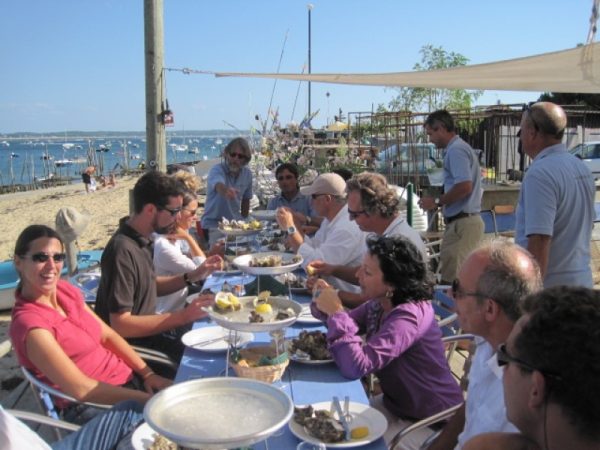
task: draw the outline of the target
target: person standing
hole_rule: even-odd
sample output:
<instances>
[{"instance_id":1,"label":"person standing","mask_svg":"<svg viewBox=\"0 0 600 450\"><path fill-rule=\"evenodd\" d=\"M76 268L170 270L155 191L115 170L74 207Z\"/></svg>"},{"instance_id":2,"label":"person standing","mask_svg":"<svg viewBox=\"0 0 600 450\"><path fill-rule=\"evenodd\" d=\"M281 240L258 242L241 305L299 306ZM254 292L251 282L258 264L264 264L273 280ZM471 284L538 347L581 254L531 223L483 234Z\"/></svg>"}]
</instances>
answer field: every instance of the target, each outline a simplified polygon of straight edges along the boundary
<instances>
[{"instance_id":1,"label":"person standing","mask_svg":"<svg viewBox=\"0 0 600 450\"><path fill-rule=\"evenodd\" d=\"M523 151L533 160L526 173L521 188L516 213L516 242L530 251L538 261L544 278L544 286L573 285L592 287L593 283L590 265L590 244L595 214L594 206L595 188L593 177L588 167L580 160L569 153L562 141L567 121L566 114L560 106L549 102L539 102L525 108L522 116L520 135Z\"/></svg>"},{"instance_id":2,"label":"person standing","mask_svg":"<svg viewBox=\"0 0 600 450\"><path fill-rule=\"evenodd\" d=\"M208 234L207 239L210 245L214 244L222 235L218 229L218 223L224 218L229 220L246 218L249 213L250 201L252 197L252 173L247 166L251 159L252 154L249 144L244 138L239 137L232 140L224 149L222 162L212 167L208 174L207 185L207 193L204 212L201 221L202 229Z\"/></svg>"},{"instance_id":3,"label":"person standing","mask_svg":"<svg viewBox=\"0 0 600 450\"><path fill-rule=\"evenodd\" d=\"M431 197L421 197L420 206L426 210L433 210L442 207L443 214L446 227L443 238L440 257L442 282L448 283L455 279L461 264L472 250L476 248L483 236L484 224L480 216L482 191L481 184L481 176L478 158L473 148L457 135L453 117L445 110L439 110L432 113L427 117L424 127L429 139L437 148L444 149L443 163L444 173L443 194L437 198Z\"/></svg>"}]
</instances>

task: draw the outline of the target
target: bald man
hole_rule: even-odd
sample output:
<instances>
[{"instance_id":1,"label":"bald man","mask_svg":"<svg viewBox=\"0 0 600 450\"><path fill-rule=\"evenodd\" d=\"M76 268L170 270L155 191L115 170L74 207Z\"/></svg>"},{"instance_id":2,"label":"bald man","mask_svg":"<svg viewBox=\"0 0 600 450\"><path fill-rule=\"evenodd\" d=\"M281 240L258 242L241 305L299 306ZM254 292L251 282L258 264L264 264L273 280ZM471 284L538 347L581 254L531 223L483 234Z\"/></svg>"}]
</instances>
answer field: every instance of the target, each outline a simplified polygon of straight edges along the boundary
<instances>
[{"instance_id":1,"label":"bald man","mask_svg":"<svg viewBox=\"0 0 600 450\"><path fill-rule=\"evenodd\" d=\"M594 209L595 187L591 172L582 161L569 153L562 141L567 122L566 114L560 106L549 102L538 102L525 108L522 115L520 136L523 150L532 160L522 183L516 214L516 242L530 251L539 263L545 287L564 285L593 286L590 264L590 243L595 213Z\"/></svg>"}]
</instances>

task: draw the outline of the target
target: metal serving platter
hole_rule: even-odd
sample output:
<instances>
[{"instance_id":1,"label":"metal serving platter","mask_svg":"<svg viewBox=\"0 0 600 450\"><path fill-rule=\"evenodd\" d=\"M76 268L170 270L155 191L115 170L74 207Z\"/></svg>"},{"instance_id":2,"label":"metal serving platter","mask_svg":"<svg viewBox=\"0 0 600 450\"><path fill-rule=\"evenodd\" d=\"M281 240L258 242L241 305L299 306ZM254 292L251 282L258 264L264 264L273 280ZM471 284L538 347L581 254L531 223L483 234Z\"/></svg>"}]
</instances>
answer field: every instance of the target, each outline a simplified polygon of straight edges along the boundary
<instances>
[{"instance_id":1,"label":"metal serving platter","mask_svg":"<svg viewBox=\"0 0 600 450\"><path fill-rule=\"evenodd\" d=\"M235 311L223 313L218 311L213 306L205 308L212 320L222 327L229 329L246 332L262 332L278 330L290 326L295 323L302 311L302 305L285 297L277 296L271 296L268 302L272 307L274 313L268 314L262 314L266 321L258 323L249 322L250 311L254 310L254 300L257 296L238 297L242 307L239 311ZM279 311L283 311L290 308L294 311L294 315L286 319L280 320L272 320Z\"/></svg>"},{"instance_id":2,"label":"metal serving platter","mask_svg":"<svg viewBox=\"0 0 600 450\"><path fill-rule=\"evenodd\" d=\"M298 261L292 263L293 254L282 252L261 252L259 253L249 254L236 257L233 262L238 268L247 273L255 275L278 275L292 271L299 267L303 262L303 258L298 255ZM273 267L257 267L249 266L253 258L264 258L270 256L279 256L282 260L282 265Z\"/></svg>"},{"instance_id":3,"label":"metal serving platter","mask_svg":"<svg viewBox=\"0 0 600 450\"><path fill-rule=\"evenodd\" d=\"M289 396L275 386L248 378L208 378L192 380L173 385L155 394L147 403L144 409L144 418L152 429L181 446L190 448L211 450L216 449L246 447L264 440L288 423L293 413L293 403Z\"/></svg>"}]
</instances>

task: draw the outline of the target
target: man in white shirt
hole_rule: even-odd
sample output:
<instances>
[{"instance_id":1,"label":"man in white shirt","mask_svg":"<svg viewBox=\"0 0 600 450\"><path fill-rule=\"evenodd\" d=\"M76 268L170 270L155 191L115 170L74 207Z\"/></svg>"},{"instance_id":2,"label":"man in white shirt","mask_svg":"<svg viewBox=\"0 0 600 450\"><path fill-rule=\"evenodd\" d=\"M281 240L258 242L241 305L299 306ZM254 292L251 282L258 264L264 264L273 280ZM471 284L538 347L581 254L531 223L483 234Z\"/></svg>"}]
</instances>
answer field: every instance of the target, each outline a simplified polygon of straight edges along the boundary
<instances>
[{"instance_id":1,"label":"man in white shirt","mask_svg":"<svg viewBox=\"0 0 600 450\"><path fill-rule=\"evenodd\" d=\"M402 236L407 238L418 248L426 261L427 251L425 245L418 232L411 227L401 216L399 210L400 202L395 189L388 186L386 178L382 175L366 172L361 174L353 176L346 184L346 190L348 197L348 210L349 218L355 222L362 231L377 236ZM353 284L358 284L356 274L360 264L355 266L330 264L325 261L314 261L311 265L315 270L315 274L322 275L332 275ZM346 307L354 307L366 300L362 295L352 292L339 291L339 295Z\"/></svg>"},{"instance_id":2,"label":"man in white shirt","mask_svg":"<svg viewBox=\"0 0 600 450\"><path fill-rule=\"evenodd\" d=\"M301 193L311 197L311 208L318 216L325 217L320 227L312 238L303 235L295 228L292 212L286 208L277 208L277 221L281 229L288 232L288 245L295 251L303 257L305 266L315 260L320 260L332 265L359 266L365 250L364 245L365 235L354 222L350 220L346 203L346 183L342 177L333 173L328 173L319 175L310 186L301 188ZM328 282L340 290L355 292L361 292L359 287L335 277L329 277Z\"/></svg>"},{"instance_id":3,"label":"man in white shirt","mask_svg":"<svg viewBox=\"0 0 600 450\"><path fill-rule=\"evenodd\" d=\"M428 448L429 450L452 449L461 449L467 440L476 435L486 432L513 432L517 430L506 418L502 380L503 370L497 365L496 350L499 345L506 341L515 323L520 317L520 303L527 295L541 290L542 282L539 266L530 253L515 244L500 240L494 240L473 251L467 258L461 267L457 279L453 282L452 291L459 322L463 331L477 336L476 342L477 346L469 375L469 383L466 401L446 425L439 436Z\"/></svg>"}]
</instances>

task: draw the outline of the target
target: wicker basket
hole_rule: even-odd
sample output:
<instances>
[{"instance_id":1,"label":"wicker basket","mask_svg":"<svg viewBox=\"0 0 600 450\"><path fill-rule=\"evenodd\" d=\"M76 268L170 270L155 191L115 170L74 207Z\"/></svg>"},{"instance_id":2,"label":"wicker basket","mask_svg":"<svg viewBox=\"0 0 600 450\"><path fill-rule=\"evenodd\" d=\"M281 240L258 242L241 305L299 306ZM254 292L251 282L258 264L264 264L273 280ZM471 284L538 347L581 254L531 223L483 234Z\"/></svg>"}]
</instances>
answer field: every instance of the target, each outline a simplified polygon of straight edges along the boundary
<instances>
[{"instance_id":1,"label":"wicker basket","mask_svg":"<svg viewBox=\"0 0 600 450\"><path fill-rule=\"evenodd\" d=\"M238 377L255 379L264 382L271 383L280 380L285 370L289 363L289 358L279 364L249 367L232 362L230 364ZM271 347L260 346L243 349L240 351L241 357L251 364L255 364L264 356L275 357L274 349Z\"/></svg>"}]
</instances>

